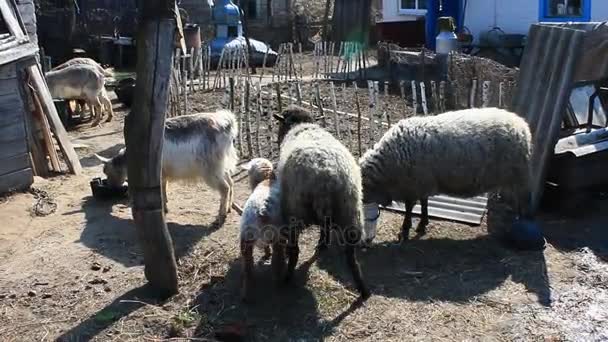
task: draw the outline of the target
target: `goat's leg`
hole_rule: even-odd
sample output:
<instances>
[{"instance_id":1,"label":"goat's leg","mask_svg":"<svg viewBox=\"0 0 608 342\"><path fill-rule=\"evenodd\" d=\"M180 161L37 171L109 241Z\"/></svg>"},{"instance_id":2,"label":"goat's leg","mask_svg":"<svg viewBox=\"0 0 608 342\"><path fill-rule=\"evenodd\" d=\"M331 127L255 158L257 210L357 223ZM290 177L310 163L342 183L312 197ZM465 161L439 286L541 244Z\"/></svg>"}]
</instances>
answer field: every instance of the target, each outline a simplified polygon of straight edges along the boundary
<instances>
[{"instance_id":1,"label":"goat's leg","mask_svg":"<svg viewBox=\"0 0 608 342\"><path fill-rule=\"evenodd\" d=\"M253 282L253 251L254 243L253 241L241 240L240 245L241 251L242 265L241 298L244 302L249 300L249 294L252 282Z\"/></svg>"},{"instance_id":2,"label":"goat's leg","mask_svg":"<svg viewBox=\"0 0 608 342\"><path fill-rule=\"evenodd\" d=\"M355 249L356 245L361 239L361 230L356 230L355 228L351 228L343 231L343 240L345 243L345 254L347 265L350 270L357 289L359 291L362 301L370 297L370 293L363 279L361 270L356 256Z\"/></svg>"},{"instance_id":3,"label":"goat's leg","mask_svg":"<svg viewBox=\"0 0 608 342\"><path fill-rule=\"evenodd\" d=\"M93 127L98 126L100 123L102 119L103 112L102 111L102 107L101 103L98 98L96 98L90 101L89 102L90 105L93 111L93 108L95 112L94 116L95 118L92 124Z\"/></svg>"},{"instance_id":4,"label":"goat's leg","mask_svg":"<svg viewBox=\"0 0 608 342\"><path fill-rule=\"evenodd\" d=\"M405 207L406 211L404 220L402 226L402 230L399 236L399 240L402 241L407 241L409 237L409 232L412 226L412 214L413 208L415 204L415 201L410 200L406 200L405 203Z\"/></svg>"},{"instance_id":5,"label":"goat's leg","mask_svg":"<svg viewBox=\"0 0 608 342\"><path fill-rule=\"evenodd\" d=\"M228 203L230 188L231 188L227 180L225 179L220 179L218 184L221 197L220 201L219 216L220 218L224 218L227 216L228 210Z\"/></svg>"},{"instance_id":6,"label":"goat's leg","mask_svg":"<svg viewBox=\"0 0 608 342\"><path fill-rule=\"evenodd\" d=\"M228 193L226 206L227 208L227 213L230 213L232 208L233 201L233 197L234 183L230 174L226 172L225 176L225 180L229 187L229 191Z\"/></svg>"},{"instance_id":7,"label":"goat's leg","mask_svg":"<svg viewBox=\"0 0 608 342\"><path fill-rule=\"evenodd\" d=\"M108 113L108 117L106 121L107 122L111 122L113 118L113 112L112 103L104 89L100 95L101 101L105 109Z\"/></svg>"},{"instance_id":8,"label":"goat's leg","mask_svg":"<svg viewBox=\"0 0 608 342\"><path fill-rule=\"evenodd\" d=\"M429 222L428 213L428 198L423 198L420 200L421 206L421 216L420 221L416 230L416 232L422 235L426 234L426 226L427 226Z\"/></svg>"},{"instance_id":9,"label":"goat's leg","mask_svg":"<svg viewBox=\"0 0 608 342\"><path fill-rule=\"evenodd\" d=\"M299 252L300 252L298 243L299 233L299 229L293 227L289 230L288 234L287 249L286 247L288 259L287 272L285 276L285 283L289 282L293 277L294 272L299 258Z\"/></svg>"}]
</instances>

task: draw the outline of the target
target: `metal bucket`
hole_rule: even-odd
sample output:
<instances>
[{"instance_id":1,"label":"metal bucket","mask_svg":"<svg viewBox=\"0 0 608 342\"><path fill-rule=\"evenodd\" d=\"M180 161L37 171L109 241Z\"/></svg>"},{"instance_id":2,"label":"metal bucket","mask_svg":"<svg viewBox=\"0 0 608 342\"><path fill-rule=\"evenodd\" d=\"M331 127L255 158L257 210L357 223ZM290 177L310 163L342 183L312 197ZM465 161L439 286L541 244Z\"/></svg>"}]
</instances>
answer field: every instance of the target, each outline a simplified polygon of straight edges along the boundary
<instances>
[{"instance_id":1,"label":"metal bucket","mask_svg":"<svg viewBox=\"0 0 608 342\"><path fill-rule=\"evenodd\" d=\"M365 220L364 225L364 231L365 233L363 238L365 243L371 243L375 237L376 233L378 218L379 220L380 213L379 204L375 203L364 204L364 216Z\"/></svg>"}]
</instances>

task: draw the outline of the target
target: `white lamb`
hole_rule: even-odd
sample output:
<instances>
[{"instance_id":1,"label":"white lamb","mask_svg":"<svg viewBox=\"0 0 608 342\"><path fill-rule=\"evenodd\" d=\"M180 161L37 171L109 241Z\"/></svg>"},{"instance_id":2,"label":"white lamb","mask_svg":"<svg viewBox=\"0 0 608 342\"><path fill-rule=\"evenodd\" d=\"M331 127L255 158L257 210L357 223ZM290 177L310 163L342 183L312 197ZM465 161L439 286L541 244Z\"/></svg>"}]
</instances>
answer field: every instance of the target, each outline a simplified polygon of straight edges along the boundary
<instances>
[{"instance_id":1,"label":"white lamb","mask_svg":"<svg viewBox=\"0 0 608 342\"><path fill-rule=\"evenodd\" d=\"M253 276L253 247L256 246L264 250L264 260L270 258L271 253L270 246L278 237L278 228L281 218L279 191L279 184L276 180L272 164L269 160L262 158L255 158L242 167L248 171L249 182L252 192L245 204L240 223L240 239L243 275L242 276L241 296L243 300L248 300Z\"/></svg>"}]
</instances>

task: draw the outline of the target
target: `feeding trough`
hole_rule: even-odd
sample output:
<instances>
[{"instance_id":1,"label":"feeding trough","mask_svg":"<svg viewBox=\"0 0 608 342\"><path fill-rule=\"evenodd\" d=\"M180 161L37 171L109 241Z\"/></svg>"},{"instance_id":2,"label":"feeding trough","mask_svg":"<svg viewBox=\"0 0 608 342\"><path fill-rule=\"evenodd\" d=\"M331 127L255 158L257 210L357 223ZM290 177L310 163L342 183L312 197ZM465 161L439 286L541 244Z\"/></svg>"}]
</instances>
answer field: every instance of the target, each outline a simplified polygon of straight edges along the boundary
<instances>
[{"instance_id":1,"label":"feeding trough","mask_svg":"<svg viewBox=\"0 0 608 342\"><path fill-rule=\"evenodd\" d=\"M128 186L124 185L120 187L113 187L108 184L107 179L95 178L89 183L94 197L98 199L106 200L115 199L120 199L128 197Z\"/></svg>"}]
</instances>

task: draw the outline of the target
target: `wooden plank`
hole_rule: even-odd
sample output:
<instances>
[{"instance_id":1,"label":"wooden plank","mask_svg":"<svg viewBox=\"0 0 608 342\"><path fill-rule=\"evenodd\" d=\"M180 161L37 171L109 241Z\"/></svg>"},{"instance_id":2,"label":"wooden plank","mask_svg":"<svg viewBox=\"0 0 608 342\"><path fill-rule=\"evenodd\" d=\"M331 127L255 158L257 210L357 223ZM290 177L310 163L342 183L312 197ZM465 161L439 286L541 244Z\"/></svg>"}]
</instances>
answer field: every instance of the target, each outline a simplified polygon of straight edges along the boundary
<instances>
[{"instance_id":1,"label":"wooden plank","mask_svg":"<svg viewBox=\"0 0 608 342\"><path fill-rule=\"evenodd\" d=\"M79 159L73 147L60 119L55 107L51 96L47 87L41 70L39 64L28 68L31 80L36 91L40 97L40 101L44 111L48 119L55 137L59 143L60 148L66 160L70 172L77 175L81 173L82 169Z\"/></svg>"},{"instance_id":2,"label":"wooden plank","mask_svg":"<svg viewBox=\"0 0 608 342\"><path fill-rule=\"evenodd\" d=\"M4 96L9 95L18 94L17 87L17 79L16 77L14 78L0 79L0 96Z\"/></svg>"},{"instance_id":3,"label":"wooden plank","mask_svg":"<svg viewBox=\"0 0 608 342\"><path fill-rule=\"evenodd\" d=\"M0 176L0 194L12 191L18 191L26 189L30 187L33 182L33 172L31 168L27 168L19 171Z\"/></svg>"},{"instance_id":4,"label":"wooden plank","mask_svg":"<svg viewBox=\"0 0 608 342\"><path fill-rule=\"evenodd\" d=\"M16 140L17 139L26 137L25 124L23 119L13 123L9 125L4 126L0 126L0 144L6 141Z\"/></svg>"},{"instance_id":5,"label":"wooden plank","mask_svg":"<svg viewBox=\"0 0 608 342\"><path fill-rule=\"evenodd\" d=\"M11 79L15 79L17 76L16 64L14 63L10 63L5 65L0 66L0 80Z\"/></svg>"},{"instance_id":6,"label":"wooden plank","mask_svg":"<svg viewBox=\"0 0 608 342\"><path fill-rule=\"evenodd\" d=\"M27 143L25 138L19 138L8 141L10 140L0 142L0 158L4 158L12 156L18 154L23 153L27 153L28 151Z\"/></svg>"},{"instance_id":7,"label":"wooden plank","mask_svg":"<svg viewBox=\"0 0 608 342\"><path fill-rule=\"evenodd\" d=\"M30 159L28 153L21 153L11 157L5 158L0 157L0 175L2 175L10 173L30 167Z\"/></svg>"},{"instance_id":8,"label":"wooden plank","mask_svg":"<svg viewBox=\"0 0 608 342\"><path fill-rule=\"evenodd\" d=\"M24 114L24 110L20 103L0 103L0 127L11 125L18 121L23 120Z\"/></svg>"},{"instance_id":9,"label":"wooden plank","mask_svg":"<svg viewBox=\"0 0 608 342\"><path fill-rule=\"evenodd\" d=\"M26 57L33 56L38 53L39 49L36 45L30 43L26 43L28 44L19 45L13 48L6 50L0 51L0 65L4 65L21 59Z\"/></svg>"}]
</instances>

